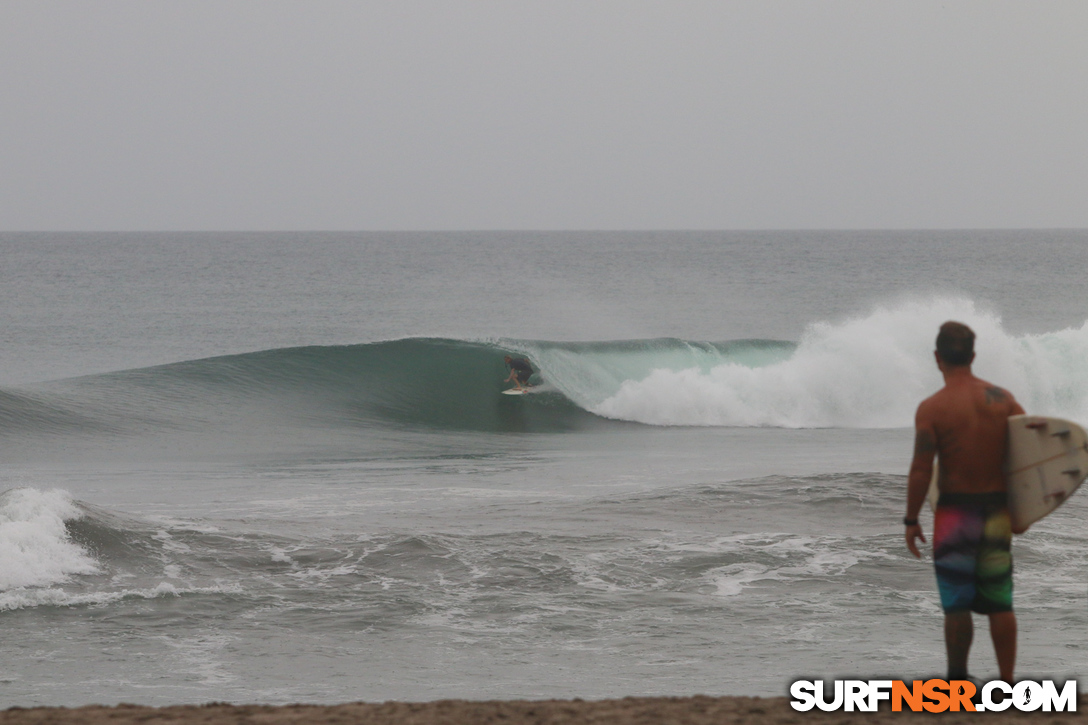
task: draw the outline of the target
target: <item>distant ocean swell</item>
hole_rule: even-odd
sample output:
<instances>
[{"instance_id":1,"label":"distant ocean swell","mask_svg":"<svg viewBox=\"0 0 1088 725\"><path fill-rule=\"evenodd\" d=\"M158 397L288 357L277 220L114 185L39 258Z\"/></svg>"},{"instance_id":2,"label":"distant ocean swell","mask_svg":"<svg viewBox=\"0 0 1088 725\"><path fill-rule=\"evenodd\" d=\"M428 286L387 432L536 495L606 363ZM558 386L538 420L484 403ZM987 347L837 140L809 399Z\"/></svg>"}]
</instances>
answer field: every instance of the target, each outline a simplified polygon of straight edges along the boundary
<instances>
[{"instance_id":1,"label":"distant ocean swell","mask_svg":"<svg viewBox=\"0 0 1088 725\"><path fill-rule=\"evenodd\" d=\"M941 385L931 354L936 327L950 317L969 323L979 335L977 373L1012 390L1030 412L1088 420L1088 327L1017 337L1006 332L999 317L959 298L898 303L849 320L811 324L798 343L758 339L713 343L668 339L575 343L516 340L474 341L416 338L356 345L278 349L84 377L0 392L0 435L84 432L96 433L247 428L275 425L360 429L376 427L480 431L556 432L627 422L654 425L886 428L910 426L916 403ZM525 397L502 396L505 354L527 355L543 378L539 393Z\"/></svg>"}]
</instances>

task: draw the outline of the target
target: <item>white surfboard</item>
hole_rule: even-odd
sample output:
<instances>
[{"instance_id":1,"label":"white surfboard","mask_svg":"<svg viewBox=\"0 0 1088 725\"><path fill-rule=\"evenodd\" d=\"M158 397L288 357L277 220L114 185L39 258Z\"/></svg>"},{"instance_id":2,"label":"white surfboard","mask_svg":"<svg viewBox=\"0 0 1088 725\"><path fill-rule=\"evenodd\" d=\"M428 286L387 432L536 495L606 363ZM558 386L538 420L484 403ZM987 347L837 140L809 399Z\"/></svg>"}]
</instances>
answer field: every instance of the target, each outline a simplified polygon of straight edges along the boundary
<instances>
[{"instance_id":1,"label":"white surfboard","mask_svg":"<svg viewBox=\"0 0 1088 725\"><path fill-rule=\"evenodd\" d=\"M1058 508L1088 477L1088 436L1080 426L1068 420L1039 416L1020 415L1009 417L1009 447L1006 465L1010 518L1014 533L1022 533L1032 524ZM926 497L931 507L935 509L939 495L937 487L937 466Z\"/></svg>"},{"instance_id":2,"label":"white surfboard","mask_svg":"<svg viewBox=\"0 0 1088 725\"><path fill-rule=\"evenodd\" d=\"M515 395L534 394L544 392L551 389L546 382L542 383L534 384L522 389L514 388L507 389L502 391L502 394L509 395Z\"/></svg>"},{"instance_id":3,"label":"white surfboard","mask_svg":"<svg viewBox=\"0 0 1088 725\"><path fill-rule=\"evenodd\" d=\"M1088 477L1088 438L1083 428L1073 422L1056 418L1024 415L1009 418L1010 440L1007 477L1011 523L1014 532L1022 532L1032 523L1047 515L1060 506Z\"/></svg>"}]
</instances>

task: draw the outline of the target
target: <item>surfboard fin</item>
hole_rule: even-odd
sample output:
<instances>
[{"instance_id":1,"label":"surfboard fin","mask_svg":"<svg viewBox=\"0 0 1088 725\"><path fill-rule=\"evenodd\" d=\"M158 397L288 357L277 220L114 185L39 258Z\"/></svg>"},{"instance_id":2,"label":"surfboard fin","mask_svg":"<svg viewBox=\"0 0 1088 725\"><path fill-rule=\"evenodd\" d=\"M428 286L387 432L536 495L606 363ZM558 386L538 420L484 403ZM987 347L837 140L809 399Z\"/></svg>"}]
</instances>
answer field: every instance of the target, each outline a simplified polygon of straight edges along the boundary
<instances>
[{"instance_id":1,"label":"surfboard fin","mask_svg":"<svg viewBox=\"0 0 1088 725\"><path fill-rule=\"evenodd\" d=\"M1067 437L1071 434L1069 429L1063 429L1065 430L1056 431L1050 434L1051 436L1062 437Z\"/></svg>"}]
</instances>

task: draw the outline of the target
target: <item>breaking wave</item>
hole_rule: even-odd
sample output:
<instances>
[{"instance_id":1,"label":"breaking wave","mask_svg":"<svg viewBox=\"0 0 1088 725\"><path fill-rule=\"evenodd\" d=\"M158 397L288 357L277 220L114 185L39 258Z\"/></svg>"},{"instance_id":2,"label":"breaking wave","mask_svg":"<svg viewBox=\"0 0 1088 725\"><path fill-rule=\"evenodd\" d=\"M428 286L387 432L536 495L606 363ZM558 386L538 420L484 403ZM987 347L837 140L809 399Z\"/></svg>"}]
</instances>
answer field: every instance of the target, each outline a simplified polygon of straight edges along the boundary
<instances>
[{"instance_id":1,"label":"breaking wave","mask_svg":"<svg viewBox=\"0 0 1088 725\"><path fill-rule=\"evenodd\" d=\"M1013 335L1004 330L1000 317L963 298L900 302L851 319L811 324L798 342L763 340L706 342L671 339L588 342L415 338L355 345L290 348L196 360L54 382L18 390L0 391L0 435L132 434L149 431L211 431L251 435L269 427L361 429L404 428L503 432L558 432L629 423L670 426L734 426L887 428L910 426L916 404L942 384L931 354L936 328L949 318L970 324L978 333L976 373L1012 391L1029 412L1088 420L1088 326L1034 335ZM525 355L539 372L536 395L502 396L505 354Z\"/></svg>"}]
</instances>

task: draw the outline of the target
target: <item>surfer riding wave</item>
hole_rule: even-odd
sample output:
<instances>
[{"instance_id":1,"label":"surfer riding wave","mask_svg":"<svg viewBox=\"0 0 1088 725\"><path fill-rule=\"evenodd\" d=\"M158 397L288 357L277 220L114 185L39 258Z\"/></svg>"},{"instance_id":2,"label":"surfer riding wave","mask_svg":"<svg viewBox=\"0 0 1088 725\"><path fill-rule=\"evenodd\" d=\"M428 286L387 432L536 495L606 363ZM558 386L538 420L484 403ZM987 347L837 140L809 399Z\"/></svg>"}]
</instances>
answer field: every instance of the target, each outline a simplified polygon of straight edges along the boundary
<instances>
[{"instance_id":1,"label":"surfer riding wave","mask_svg":"<svg viewBox=\"0 0 1088 725\"><path fill-rule=\"evenodd\" d=\"M510 375L502 382L514 382L517 390L522 390L531 386L528 382L534 371L529 361L524 358L514 358L508 355L504 357L504 362L510 370Z\"/></svg>"}]
</instances>

